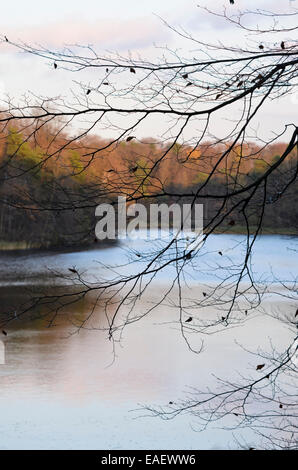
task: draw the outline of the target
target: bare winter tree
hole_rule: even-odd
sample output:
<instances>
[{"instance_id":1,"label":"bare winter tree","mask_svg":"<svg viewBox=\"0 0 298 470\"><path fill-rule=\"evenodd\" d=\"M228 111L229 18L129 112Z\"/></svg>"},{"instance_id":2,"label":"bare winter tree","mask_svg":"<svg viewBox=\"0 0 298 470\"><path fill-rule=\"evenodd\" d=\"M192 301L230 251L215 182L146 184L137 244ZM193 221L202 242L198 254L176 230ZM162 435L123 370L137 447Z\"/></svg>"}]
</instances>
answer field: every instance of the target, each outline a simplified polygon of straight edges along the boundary
<instances>
[{"instance_id":1,"label":"bare winter tree","mask_svg":"<svg viewBox=\"0 0 298 470\"><path fill-rule=\"evenodd\" d=\"M153 61L131 56L99 55L92 46L76 46L58 51L15 42L5 36L2 41L48 62L54 73L68 72L76 77L75 89L65 98L27 96L22 104L11 99L2 103L0 116L2 148L0 183L2 211L1 226L6 228L16 214L29 214L33 221L41 213L46 222L38 242L49 245L53 240L48 234L57 223L70 243L94 239L94 217L82 223L83 214L92 213L101 201L115 203L117 195L125 195L129 204L140 202L148 204L152 201L204 204L204 233L199 243L192 243L183 235L149 244L146 254L131 250L126 266L104 266L106 277L91 282L87 275L71 267L66 277L74 286L51 294L39 293L31 296L27 304L18 307L21 315L42 304L51 316L50 325L63 308L91 295L96 299L77 328L88 327L97 304L104 308L106 325L100 325L114 342L120 340L123 327L141 319L166 300L174 290L177 294L178 327L189 348L198 354L203 344L194 345L191 339L196 332L200 338L246 322L254 309L262 307L262 297L269 287L259 284L251 268L251 256L258 236L271 219L291 208L287 223L293 230L297 229L297 217L293 211L297 195L297 125L286 120L270 133L263 131L266 104L295 95L297 82L297 41L291 39L297 28L291 25L297 17L297 12L282 15L259 10L228 13L208 12L238 28L239 38L237 45L205 42L169 25L190 47L186 53L165 48L160 59ZM297 313L293 306L293 311L273 314L290 328L292 340L284 351L252 351L256 356L255 372L238 380L219 379L219 387L211 391L198 390L165 409L147 408L152 412L166 419L188 412L204 426L217 420L224 424L227 416L232 417L234 428L249 427L263 437L269 448L297 448L297 403L295 389L297 338ZM208 290L198 289L190 301L184 297L184 275L188 268L199 269L211 234L235 229L244 226L246 238L241 260L221 264L222 252L218 246L216 266L217 284ZM154 306L140 312L136 307L148 288L167 267L174 267L173 282ZM287 297L294 303L297 299L297 278L284 286ZM67 227L75 217L79 222L80 228L67 234ZM6 311L0 321L4 325L15 319ZM141 138L149 130L158 128L156 137ZM214 307L214 315L207 318L203 313L207 306ZM32 192L32 178L43 182ZM90 71L90 82L85 80Z\"/></svg>"}]
</instances>

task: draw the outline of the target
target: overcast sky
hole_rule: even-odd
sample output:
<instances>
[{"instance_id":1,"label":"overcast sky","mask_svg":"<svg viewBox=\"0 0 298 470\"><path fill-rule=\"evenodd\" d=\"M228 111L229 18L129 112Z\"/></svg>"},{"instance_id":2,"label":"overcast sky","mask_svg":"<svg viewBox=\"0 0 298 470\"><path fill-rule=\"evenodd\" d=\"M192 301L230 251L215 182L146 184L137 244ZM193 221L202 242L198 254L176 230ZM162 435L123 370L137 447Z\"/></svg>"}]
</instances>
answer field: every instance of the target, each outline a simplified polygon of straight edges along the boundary
<instances>
[{"instance_id":1,"label":"overcast sky","mask_svg":"<svg viewBox=\"0 0 298 470\"><path fill-rule=\"evenodd\" d=\"M92 44L99 53L109 50L116 50L124 54L129 50L140 52L144 58L156 54L153 44L161 46L167 45L172 48L184 46L177 36L164 25L158 15L176 27L182 27L193 34L209 39L220 39L227 43L239 40L239 33L228 26L223 20L205 16L197 6L198 3L220 10L225 6L229 9L248 8L261 8L277 12L288 12L298 5L298 0L235 0L235 6L230 6L228 0L201 1L183 0L152 0L148 1L132 0L110 0L106 1L90 0L51 0L51 2L43 2L35 0L7 2L1 6L0 35L5 35L14 41L24 41L41 44L50 48L61 48L66 44ZM0 95L5 91L12 96L18 96L27 90L52 94L64 93L65 80L49 80L49 66L46 62L31 56L25 58L3 42L0 46ZM278 116L289 116L289 121L294 120L295 106L294 101L287 98L267 110L266 123L267 128L278 126Z\"/></svg>"}]
</instances>

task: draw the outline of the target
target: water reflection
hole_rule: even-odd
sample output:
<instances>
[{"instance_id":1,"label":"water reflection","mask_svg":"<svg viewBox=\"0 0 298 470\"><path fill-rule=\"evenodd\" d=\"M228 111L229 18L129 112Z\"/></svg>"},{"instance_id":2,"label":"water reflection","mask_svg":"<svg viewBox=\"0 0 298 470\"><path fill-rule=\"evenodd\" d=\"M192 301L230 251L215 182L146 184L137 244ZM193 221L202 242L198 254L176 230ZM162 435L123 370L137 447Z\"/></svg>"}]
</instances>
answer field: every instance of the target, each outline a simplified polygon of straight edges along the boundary
<instances>
[{"instance_id":1,"label":"water reflection","mask_svg":"<svg viewBox=\"0 0 298 470\"><path fill-rule=\"evenodd\" d=\"M116 357L106 331L77 329L78 322L84 318L93 299L87 298L62 310L52 326L48 329L51 313L45 305L29 311L24 317L15 319L7 328L8 336L4 338L6 353L6 365L0 365L0 444L0 448L105 449L145 448L150 449L173 449L234 448L232 432L211 429L198 434L189 427L194 424L188 416L181 416L174 421L163 422L155 418L141 418L142 412L131 412L141 404L165 405L183 395L189 386L202 387L212 383L212 373L224 376L230 375L241 369L244 363L251 363L251 357L244 351L236 347L234 340L252 349L262 344L270 348L270 340L279 348L287 344L289 332L277 322L270 318L263 316L246 325L207 338L203 354L195 355L189 351L176 324L177 311L164 305L157 308L151 315L125 329L120 343L116 345ZM12 285L0 288L1 311L14 310L21 304L25 304L32 295L31 286ZM60 266L83 265L93 266L92 261L100 252L56 255L50 258ZM16 257L7 268L12 278L15 269L20 274L21 266L32 266L32 270L38 273L46 258L36 258L21 261ZM141 312L149 302L156 301L162 283L155 284L138 306ZM99 304L89 326L104 325L104 312ZM57 293L57 286L51 287L39 279L39 284L34 287L37 294L44 290ZM293 266L291 256L283 261L281 269ZM111 258L111 252L108 248L99 256ZM279 252L273 256L281 256L285 247L281 246ZM119 256L118 248L114 248L113 256ZM288 304L286 300L281 304L284 311ZM28 278L23 278L24 282L28 284ZM269 300L266 307L271 308ZM247 431L244 436L249 439Z\"/></svg>"}]
</instances>

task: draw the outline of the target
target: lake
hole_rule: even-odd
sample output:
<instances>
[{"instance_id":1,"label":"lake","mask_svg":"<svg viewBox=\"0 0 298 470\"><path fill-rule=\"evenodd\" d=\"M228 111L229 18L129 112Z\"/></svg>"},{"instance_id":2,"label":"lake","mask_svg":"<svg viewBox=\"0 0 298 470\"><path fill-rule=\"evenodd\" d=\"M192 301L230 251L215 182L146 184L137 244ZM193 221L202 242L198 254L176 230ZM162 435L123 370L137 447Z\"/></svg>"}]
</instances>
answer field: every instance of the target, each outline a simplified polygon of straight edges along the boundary
<instances>
[{"instance_id":1,"label":"lake","mask_svg":"<svg viewBox=\"0 0 298 470\"><path fill-rule=\"evenodd\" d=\"M6 363L0 366L0 449L230 449L238 447L233 436L236 431L218 429L216 424L199 433L194 417L185 414L166 421L149 415L144 406L167 406L170 401L174 402L189 393L192 387L203 388L214 383L213 374L233 377L245 364L254 369L256 359L235 343L235 339L246 348L256 349L259 345L270 349L270 341L278 348L284 348L292 337L285 325L262 313L280 310L289 312L297 308L294 300L267 293L262 302L262 308L253 312L247 322L205 338L204 351L198 355L191 352L182 337L177 321L177 308L169 302L159 305L149 316L126 327L115 351L105 332L93 328L77 330L74 318L84 316L84 303L74 304L48 329L47 318L41 314L18 318L18 306L31 287L55 289L71 282L64 278L73 266L91 282L95 282L98 277L110 278L111 274L106 265L117 263L122 274L133 272L144 264L143 254L149 249L148 241L138 240L123 242L118 246L69 252L1 252L0 287L2 309L14 308L16 319L5 327L8 335L2 338L5 343ZM241 262L245 237L241 235L212 235L196 267L189 264L186 270L187 296L194 298L202 290L225 278L230 266ZM278 282L291 283L297 274L297 237L263 235L255 244L251 268L255 277L262 287L272 282L275 290L282 289ZM151 283L138 307L140 315L147 306L158 302L164 287L168 286L175 272L174 268L168 267ZM237 438L250 443L253 438L251 430L245 429L238 432ZM140 256L125 263L129 247ZM103 316L100 304L94 313L94 323Z\"/></svg>"}]
</instances>

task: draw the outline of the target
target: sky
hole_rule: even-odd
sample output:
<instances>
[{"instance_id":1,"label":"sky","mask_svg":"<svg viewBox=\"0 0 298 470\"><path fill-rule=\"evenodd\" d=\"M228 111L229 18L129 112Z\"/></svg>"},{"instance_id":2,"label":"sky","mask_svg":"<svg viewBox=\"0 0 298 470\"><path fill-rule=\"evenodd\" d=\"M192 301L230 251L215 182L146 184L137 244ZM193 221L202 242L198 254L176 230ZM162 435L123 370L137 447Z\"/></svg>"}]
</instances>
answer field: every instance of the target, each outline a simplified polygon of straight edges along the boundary
<instances>
[{"instance_id":1,"label":"sky","mask_svg":"<svg viewBox=\"0 0 298 470\"><path fill-rule=\"evenodd\" d=\"M226 22L202 15L198 5L211 7L216 10L221 10L225 6L230 12L245 7L267 9L273 11L287 11L296 4L296 0L235 0L235 6L230 6L228 0L215 0L211 2L206 0L154 0L146 1L128 0L124 2L120 0L111 0L103 2L96 0L53 0L46 4L37 0L18 0L13 2L6 2L2 8L0 22L0 31L14 39L36 41L60 47L63 43L76 41L81 42L91 42L102 48L112 48L115 43L120 49L125 50L132 48L143 49L155 42L169 41L174 43L175 39L168 29L163 26L158 16L173 24L182 26L189 31L199 33L209 31L214 38L214 33L227 29Z\"/></svg>"},{"instance_id":2,"label":"sky","mask_svg":"<svg viewBox=\"0 0 298 470\"><path fill-rule=\"evenodd\" d=\"M167 46L173 49L187 47L176 34L164 25L160 18L179 28L183 28L198 37L206 40L215 38L232 44L239 39L239 32L233 30L221 19L204 15L198 7L198 3L222 11L223 7L237 11L242 7L266 9L277 12L288 12L298 7L298 0L236 0L233 8L227 0L215 0L211 2L206 0L154 0L146 1L128 0L124 2L120 0L99 1L95 0L52 0L46 3L35 0L7 2L1 8L0 35L6 35L12 41L22 41L34 44L40 44L52 49L60 49L66 44L92 44L98 52L117 51L124 55L131 51L140 53L144 57L153 57L158 52L154 46ZM50 80L49 64L35 57L21 55L12 47L2 43L0 47L0 98L5 92L12 96L20 96L28 90L33 92L53 95L67 92L64 88L72 85L66 79ZM294 120L295 112L295 100L286 98L268 108L265 121L268 128L278 125L279 116L289 116L289 121Z\"/></svg>"}]
</instances>

